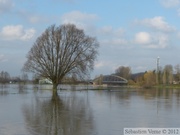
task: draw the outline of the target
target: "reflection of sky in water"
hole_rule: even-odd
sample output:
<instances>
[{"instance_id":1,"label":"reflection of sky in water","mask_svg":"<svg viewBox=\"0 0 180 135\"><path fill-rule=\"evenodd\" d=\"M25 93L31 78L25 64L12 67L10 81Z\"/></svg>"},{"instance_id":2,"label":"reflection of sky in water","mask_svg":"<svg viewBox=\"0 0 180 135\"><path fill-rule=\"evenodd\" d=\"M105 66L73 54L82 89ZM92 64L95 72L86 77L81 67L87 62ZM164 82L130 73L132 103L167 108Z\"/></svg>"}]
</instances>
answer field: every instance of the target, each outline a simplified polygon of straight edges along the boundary
<instances>
[{"instance_id":1,"label":"reflection of sky in water","mask_svg":"<svg viewBox=\"0 0 180 135\"><path fill-rule=\"evenodd\" d=\"M25 123L16 123L10 122L12 123L3 124L0 128L0 135L30 135L27 131L25 125Z\"/></svg>"},{"instance_id":2,"label":"reflection of sky in water","mask_svg":"<svg viewBox=\"0 0 180 135\"><path fill-rule=\"evenodd\" d=\"M47 90L35 90L31 85L23 89L17 85L12 85L5 87L0 87L0 135L20 135L48 134L53 132L55 134L66 134L74 132L74 135L89 135L93 134L102 135L115 135L123 133L123 128L134 127L156 127L154 128L163 127L177 127L180 125L180 121L178 120L180 112L180 90L129 90L125 89L108 91L83 91L81 86L75 89L77 90L81 87L81 91L70 91L69 89L74 87L67 87L68 91L59 91L59 99L55 102L51 102L51 92ZM56 130L54 125L58 125ZM51 130L57 131L56 133Z\"/></svg>"}]
</instances>

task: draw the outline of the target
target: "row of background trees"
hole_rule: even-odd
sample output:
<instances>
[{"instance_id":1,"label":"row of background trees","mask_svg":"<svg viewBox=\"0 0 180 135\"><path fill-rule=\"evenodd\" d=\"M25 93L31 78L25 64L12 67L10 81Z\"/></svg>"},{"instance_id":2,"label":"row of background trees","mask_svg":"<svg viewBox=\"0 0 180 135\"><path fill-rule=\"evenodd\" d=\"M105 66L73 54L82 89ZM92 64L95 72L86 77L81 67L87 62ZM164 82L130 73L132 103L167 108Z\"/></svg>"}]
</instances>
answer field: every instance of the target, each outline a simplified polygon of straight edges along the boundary
<instances>
[{"instance_id":1,"label":"row of background trees","mask_svg":"<svg viewBox=\"0 0 180 135\"><path fill-rule=\"evenodd\" d=\"M20 83L24 84L29 83L38 84L39 82L39 80L44 79L46 79L42 77L37 75L38 74L34 74L32 77L32 78L31 80L26 72L22 72L21 75L14 77L13 77L6 71L1 71L0 74L0 84L15 83ZM79 80L77 76L74 74L71 76L65 76L61 82L58 83L68 84L72 84L85 83L88 81L84 80Z\"/></svg>"},{"instance_id":2,"label":"row of background trees","mask_svg":"<svg viewBox=\"0 0 180 135\"><path fill-rule=\"evenodd\" d=\"M115 74L124 78L127 79L130 85L138 85L147 87L159 84L165 84L163 85L174 84L180 84L180 64L173 66L169 64L170 65L166 65L163 67L159 67L159 69L158 71L154 69L154 70L145 71L145 72L136 73L132 73L131 68L132 67L126 66L121 66L116 69L114 74ZM26 83L26 82L30 81L27 74L26 73L22 73L20 76L16 77L11 77L9 73L5 71L1 71L0 74L0 83L13 83L22 82ZM73 76L72 78L68 78L69 80L67 81L67 78L63 79L67 82L71 81L76 82L78 82L78 78ZM32 81L38 83L40 77L34 76Z\"/></svg>"},{"instance_id":3,"label":"row of background trees","mask_svg":"<svg viewBox=\"0 0 180 135\"><path fill-rule=\"evenodd\" d=\"M115 70L115 74L120 76L128 80L129 80L129 84L135 84L143 86L148 87L155 85L164 84L164 85L173 84L179 84L180 82L180 66L179 64L174 66L173 68L173 66L169 64L170 65L166 65L163 67L158 67L158 70L151 70L140 73L132 74L131 69L130 67L121 66Z\"/></svg>"},{"instance_id":4,"label":"row of background trees","mask_svg":"<svg viewBox=\"0 0 180 135\"><path fill-rule=\"evenodd\" d=\"M25 73L23 73L19 76L15 77L11 77L9 73L6 71L1 71L0 74L0 83L4 84L7 83L17 83L21 82L25 83L29 81L28 75Z\"/></svg>"}]
</instances>

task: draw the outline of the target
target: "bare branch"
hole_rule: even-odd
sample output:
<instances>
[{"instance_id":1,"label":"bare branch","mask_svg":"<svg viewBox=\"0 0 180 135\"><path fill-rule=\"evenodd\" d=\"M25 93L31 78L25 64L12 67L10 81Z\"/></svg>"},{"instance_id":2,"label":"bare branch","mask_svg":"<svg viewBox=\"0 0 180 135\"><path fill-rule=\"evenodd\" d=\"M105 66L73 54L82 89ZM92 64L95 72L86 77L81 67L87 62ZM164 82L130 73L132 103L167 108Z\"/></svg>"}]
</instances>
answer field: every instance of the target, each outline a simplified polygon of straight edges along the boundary
<instances>
[{"instance_id":1,"label":"bare branch","mask_svg":"<svg viewBox=\"0 0 180 135\"><path fill-rule=\"evenodd\" d=\"M95 59L96 59L98 52L99 43L98 42L95 38L85 35L84 31L80 29L76 28L76 26L72 24L65 24L67 25L62 25L57 27L53 25L47 28L43 34L38 38L29 52L27 56L27 61L24 65L24 69L27 71L34 72L42 76L48 77L48 78L52 80L53 84L57 85L62 79L65 75L67 75L71 74L75 75L75 74L81 77L86 74L90 74L89 73L93 68Z\"/></svg>"}]
</instances>

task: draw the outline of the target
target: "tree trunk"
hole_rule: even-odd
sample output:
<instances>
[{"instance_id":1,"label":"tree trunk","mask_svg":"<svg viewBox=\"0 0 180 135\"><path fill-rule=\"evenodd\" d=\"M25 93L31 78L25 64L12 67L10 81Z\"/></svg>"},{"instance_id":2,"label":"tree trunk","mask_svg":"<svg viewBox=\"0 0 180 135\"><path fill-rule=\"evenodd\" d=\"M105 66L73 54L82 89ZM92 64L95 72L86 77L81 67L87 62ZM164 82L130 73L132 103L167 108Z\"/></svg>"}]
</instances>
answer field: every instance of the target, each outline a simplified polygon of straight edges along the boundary
<instances>
[{"instance_id":1,"label":"tree trunk","mask_svg":"<svg viewBox=\"0 0 180 135\"><path fill-rule=\"evenodd\" d=\"M53 83L52 98L52 99L56 99L57 95L58 97L57 88L58 84L57 83Z\"/></svg>"}]
</instances>

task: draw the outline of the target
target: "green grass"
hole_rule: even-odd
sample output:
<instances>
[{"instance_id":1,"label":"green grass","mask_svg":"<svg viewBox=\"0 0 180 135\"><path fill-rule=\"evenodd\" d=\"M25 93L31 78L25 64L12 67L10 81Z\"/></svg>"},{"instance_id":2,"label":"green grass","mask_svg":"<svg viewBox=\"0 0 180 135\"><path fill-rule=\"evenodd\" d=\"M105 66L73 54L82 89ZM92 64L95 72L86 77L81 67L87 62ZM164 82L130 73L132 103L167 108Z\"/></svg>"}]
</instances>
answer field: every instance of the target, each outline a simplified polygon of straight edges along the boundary
<instances>
[{"instance_id":1,"label":"green grass","mask_svg":"<svg viewBox=\"0 0 180 135\"><path fill-rule=\"evenodd\" d=\"M159 84L161 85L157 85L153 87L160 88L179 88L180 90L180 84L171 84L167 85Z\"/></svg>"}]
</instances>

